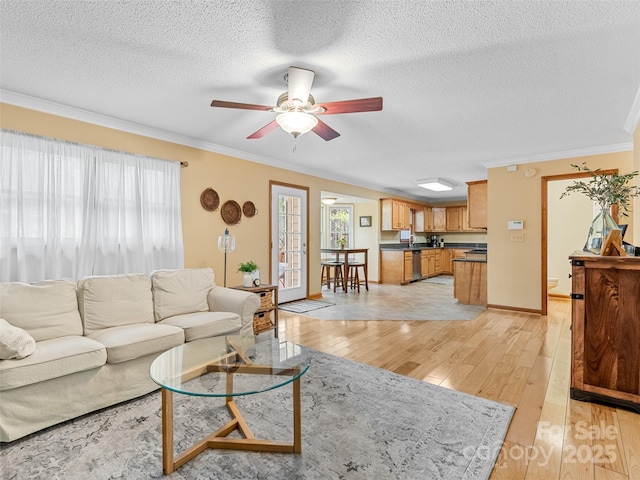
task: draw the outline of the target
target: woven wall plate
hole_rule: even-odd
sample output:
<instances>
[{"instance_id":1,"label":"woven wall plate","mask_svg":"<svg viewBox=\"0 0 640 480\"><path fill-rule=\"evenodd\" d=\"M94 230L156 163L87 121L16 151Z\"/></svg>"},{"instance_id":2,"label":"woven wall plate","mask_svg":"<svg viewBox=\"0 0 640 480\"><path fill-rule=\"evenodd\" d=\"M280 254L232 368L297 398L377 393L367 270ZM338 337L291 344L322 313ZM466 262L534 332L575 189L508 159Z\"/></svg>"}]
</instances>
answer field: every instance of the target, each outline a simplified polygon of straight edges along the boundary
<instances>
[{"instance_id":1,"label":"woven wall plate","mask_svg":"<svg viewBox=\"0 0 640 480\"><path fill-rule=\"evenodd\" d=\"M221 210L221 215L225 223L231 225L239 223L242 215L242 211L240 205L236 202L232 200L228 200L222 205Z\"/></svg>"},{"instance_id":2,"label":"woven wall plate","mask_svg":"<svg viewBox=\"0 0 640 480\"><path fill-rule=\"evenodd\" d=\"M252 201L248 201L243 204L242 209L244 215L249 218L255 216L258 212L255 206Z\"/></svg>"},{"instance_id":3,"label":"woven wall plate","mask_svg":"<svg viewBox=\"0 0 640 480\"><path fill-rule=\"evenodd\" d=\"M200 197L200 201L203 208L208 211L214 211L218 209L219 203L219 197L216 191L211 188L206 188L202 193Z\"/></svg>"}]
</instances>

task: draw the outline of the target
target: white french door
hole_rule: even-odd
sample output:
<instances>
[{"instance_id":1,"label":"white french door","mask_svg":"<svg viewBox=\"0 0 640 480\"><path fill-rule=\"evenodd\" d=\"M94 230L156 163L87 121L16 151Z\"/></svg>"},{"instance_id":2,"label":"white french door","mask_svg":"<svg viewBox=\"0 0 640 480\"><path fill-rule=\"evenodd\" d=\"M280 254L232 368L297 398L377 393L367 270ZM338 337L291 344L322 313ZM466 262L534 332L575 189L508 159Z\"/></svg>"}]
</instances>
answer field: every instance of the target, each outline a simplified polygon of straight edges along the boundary
<instances>
[{"instance_id":1,"label":"white french door","mask_svg":"<svg viewBox=\"0 0 640 480\"><path fill-rule=\"evenodd\" d=\"M307 203L308 191L303 188L299 188L277 184L271 184L271 206L270 210L272 239L271 262L271 283L279 286L278 299L280 303L306 298L307 292L308 265L307 260Z\"/></svg>"}]
</instances>

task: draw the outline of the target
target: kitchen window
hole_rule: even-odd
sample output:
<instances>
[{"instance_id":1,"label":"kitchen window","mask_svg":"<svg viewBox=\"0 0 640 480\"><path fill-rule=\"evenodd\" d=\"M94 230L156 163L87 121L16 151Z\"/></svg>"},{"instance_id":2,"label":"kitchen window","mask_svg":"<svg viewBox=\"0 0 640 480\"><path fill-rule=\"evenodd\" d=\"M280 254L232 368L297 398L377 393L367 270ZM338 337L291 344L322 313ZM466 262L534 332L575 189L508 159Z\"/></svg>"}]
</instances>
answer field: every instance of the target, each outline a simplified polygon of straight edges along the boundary
<instances>
[{"instance_id":1,"label":"kitchen window","mask_svg":"<svg viewBox=\"0 0 640 480\"><path fill-rule=\"evenodd\" d=\"M353 205L341 205L335 204L330 206L324 205L322 207L322 248L341 248L340 239L345 238L345 248L352 248L353 228Z\"/></svg>"}]
</instances>

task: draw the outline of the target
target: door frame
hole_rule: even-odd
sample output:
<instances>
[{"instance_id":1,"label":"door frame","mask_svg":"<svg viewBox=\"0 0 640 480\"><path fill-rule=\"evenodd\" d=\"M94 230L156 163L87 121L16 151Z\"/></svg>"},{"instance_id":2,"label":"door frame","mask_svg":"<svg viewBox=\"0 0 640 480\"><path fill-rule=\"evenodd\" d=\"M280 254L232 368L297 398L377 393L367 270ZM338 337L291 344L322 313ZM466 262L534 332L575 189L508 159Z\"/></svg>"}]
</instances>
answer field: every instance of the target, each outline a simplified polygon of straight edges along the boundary
<instances>
[{"instance_id":1,"label":"door frame","mask_svg":"<svg viewBox=\"0 0 640 480\"><path fill-rule=\"evenodd\" d=\"M306 229L305 233L307 245L305 259L306 264L305 268L306 274L306 285L305 298L309 298L309 273L310 263L309 259L310 255L309 253L310 249L309 246L310 242L309 237L309 208L310 204L309 193L309 187L280 181L270 180L269 183L269 263L269 276L270 282L273 277L274 269L279 267L273 265L273 247L273 231L272 227L273 223L273 217L274 213L272 208L273 200L272 196L273 190L273 186L278 186L297 189L305 191L307 199L306 204L306 210L304 213L306 217Z\"/></svg>"}]
</instances>

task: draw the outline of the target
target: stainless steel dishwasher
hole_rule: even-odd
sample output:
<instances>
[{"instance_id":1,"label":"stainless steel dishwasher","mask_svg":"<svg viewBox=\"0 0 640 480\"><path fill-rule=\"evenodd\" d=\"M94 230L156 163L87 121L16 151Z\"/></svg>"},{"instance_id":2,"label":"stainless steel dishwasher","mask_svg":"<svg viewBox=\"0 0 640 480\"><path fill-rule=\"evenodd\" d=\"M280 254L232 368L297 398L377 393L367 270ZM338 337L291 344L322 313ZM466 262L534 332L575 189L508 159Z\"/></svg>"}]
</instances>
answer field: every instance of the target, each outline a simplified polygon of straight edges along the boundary
<instances>
[{"instance_id":1,"label":"stainless steel dishwasher","mask_svg":"<svg viewBox=\"0 0 640 480\"><path fill-rule=\"evenodd\" d=\"M421 250L412 250L412 281L419 280L421 279Z\"/></svg>"}]
</instances>

